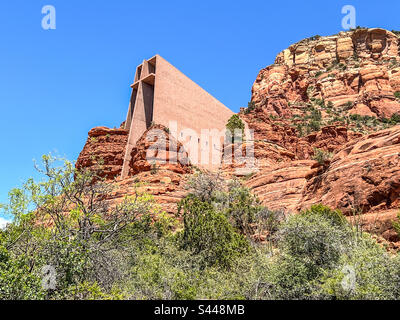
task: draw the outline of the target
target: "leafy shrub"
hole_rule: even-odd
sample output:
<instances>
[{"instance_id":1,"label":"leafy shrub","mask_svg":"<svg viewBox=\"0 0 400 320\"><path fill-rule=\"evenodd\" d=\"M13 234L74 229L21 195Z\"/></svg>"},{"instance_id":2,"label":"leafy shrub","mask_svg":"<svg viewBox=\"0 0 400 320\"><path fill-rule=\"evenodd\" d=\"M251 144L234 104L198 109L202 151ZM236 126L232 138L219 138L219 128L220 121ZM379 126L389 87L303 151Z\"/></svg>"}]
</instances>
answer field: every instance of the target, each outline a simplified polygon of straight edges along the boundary
<instances>
[{"instance_id":1,"label":"leafy shrub","mask_svg":"<svg viewBox=\"0 0 400 320\"><path fill-rule=\"evenodd\" d=\"M321 127L321 126L320 122L316 120L313 120L309 122L307 126L311 131L319 131Z\"/></svg>"},{"instance_id":2,"label":"leafy shrub","mask_svg":"<svg viewBox=\"0 0 400 320\"><path fill-rule=\"evenodd\" d=\"M58 299L67 298L71 288L86 282L96 283L106 290L110 290L115 282L119 281L126 274L124 268L127 261L123 259L123 250L119 251L138 239L138 227L145 216L154 210L151 198L145 195L136 195L135 199L126 198L122 203L111 206L97 199L106 199L112 191L112 187L103 181L92 172L78 172L70 162L66 162L60 167L55 166L58 160L46 155L43 159L43 167L37 167L48 179L37 183L29 179L22 189L14 189L10 194L10 204L4 208L15 216L14 222L7 230L4 237L13 262L17 257L24 257L27 266L31 266L27 276L40 275L42 266L49 265L55 268L57 277L55 290L46 293L48 298Z\"/></svg>"},{"instance_id":3,"label":"leafy shrub","mask_svg":"<svg viewBox=\"0 0 400 320\"><path fill-rule=\"evenodd\" d=\"M400 114L398 113L394 113L391 117L390 121L392 124L396 124L400 123Z\"/></svg>"},{"instance_id":4,"label":"leafy shrub","mask_svg":"<svg viewBox=\"0 0 400 320\"><path fill-rule=\"evenodd\" d=\"M262 208L257 197L252 194L248 188L244 187L236 180L229 182L227 188L229 192L221 192L217 193L217 197L215 200L215 205L216 209L225 214L234 228L243 234L251 235L253 232L252 225L255 221L257 213Z\"/></svg>"},{"instance_id":5,"label":"leafy shrub","mask_svg":"<svg viewBox=\"0 0 400 320\"><path fill-rule=\"evenodd\" d=\"M190 189L190 193L196 197L203 201L209 202L214 201L217 193L223 190L224 186L223 179L219 173L213 174L215 173L208 173L200 172L193 177L188 181L188 185Z\"/></svg>"},{"instance_id":6,"label":"leafy shrub","mask_svg":"<svg viewBox=\"0 0 400 320\"><path fill-rule=\"evenodd\" d=\"M189 196L180 203L179 210L183 209L184 229L182 233L182 247L187 250L191 250L195 254L202 255L206 266L211 266L215 264L228 269L233 263L235 259L249 250L248 244L246 240L243 236L236 232L224 214L215 210L213 206L209 203L204 202L193 196Z\"/></svg>"},{"instance_id":7,"label":"leafy shrub","mask_svg":"<svg viewBox=\"0 0 400 320\"><path fill-rule=\"evenodd\" d=\"M159 167L155 162L153 163L152 164L150 169L150 173L153 175L156 175L159 171Z\"/></svg>"},{"instance_id":8,"label":"leafy shrub","mask_svg":"<svg viewBox=\"0 0 400 320\"><path fill-rule=\"evenodd\" d=\"M0 300L23 300L42 299L45 297L45 293L42 288L41 281L38 275L31 273L29 265L26 264L26 260L23 256L13 259L7 249L0 244Z\"/></svg>"},{"instance_id":9,"label":"leafy shrub","mask_svg":"<svg viewBox=\"0 0 400 320\"><path fill-rule=\"evenodd\" d=\"M281 249L286 253L301 260L311 269L330 267L339 259L341 253L345 250L346 244L349 240L349 228L340 212L334 211L326 207L321 205L311 207L311 209L291 217L285 225L279 230L280 244Z\"/></svg>"},{"instance_id":10,"label":"leafy shrub","mask_svg":"<svg viewBox=\"0 0 400 320\"><path fill-rule=\"evenodd\" d=\"M319 279L320 284L318 289L326 299L346 299L364 300L399 299L400 293L398 284L400 280L400 262L399 257L390 256L381 245L377 244L375 240L368 234L363 234L354 244L347 254L342 255L336 268L324 271L323 276ZM342 286L344 282L347 286Z\"/></svg>"},{"instance_id":11,"label":"leafy shrub","mask_svg":"<svg viewBox=\"0 0 400 320\"><path fill-rule=\"evenodd\" d=\"M320 205L311 207L311 209L290 217L280 228L277 235L278 240L278 244L281 254L277 256L268 273L269 290L265 293L274 299L300 299L321 298L317 289L318 280L322 275L325 270L333 269L338 263L342 254L346 253L351 242L351 229L340 212L332 210L326 207Z\"/></svg>"},{"instance_id":12,"label":"leafy shrub","mask_svg":"<svg viewBox=\"0 0 400 320\"><path fill-rule=\"evenodd\" d=\"M348 101L345 105L343 109L345 111L349 110L353 108L354 104L352 101Z\"/></svg>"},{"instance_id":13,"label":"leafy shrub","mask_svg":"<svg viewBox=\"0 0 400 320\"><path fill-rule=\"evenodd\" d=\"M282 212L272 211L261 205L259 200L236 180L226 183L217 175L201 173L191 181L192 193L179 204L179 211L183 213L183 223L154 206L151 197L137 194L134 199L127 198L120 205L112 206L107 202L94 200L107 198L112 189L103 181L93 179L93 174L76 172L71 162L60 168L51 166L51 157L45 157L43 173L49 178L39 183L30 180L20 189L10 191L10 205L2 207L15 216L13 222L0 232L0 299L400 299L400 256L389 253L369 235L352 228L340 212L321 205L312 206L309 210L288 217ZM54 266L57 273L56 290L43 290L41 269L45 264ZM354 271L352 284L346 287L349 267ZM266 240L263 244L253 240L257 235ZM393 226L400 230L396 221Z\"/></svg>"},{"instance_id":14,"label":"leafy shrub","mask_svg":"<svg viewBox=\"0 0 400 320\"><path fill-rule=\"evenodd\" d=\"M256 105L254 101L250 101L249 103L248 101L248 105L244 112L246 114L248 114L256 108Z\"/></svg>"},{"instance_id":15,"label":"leafy shrub","mask_svg":"<svg viewBox=\"0 0 400 320\"><path fill-rule=\"evenodd\" d=\"M323 72L323 71L320 70L316 72L315 77L317 78L324 73Z\"/></svg>"},{"instance_id":16,"label":"leafy shrub","mask_svg":"<svg viewBox=\"0 0 400 320\"><path fill-rule=\"evenodd\" d=\"M228 121L226 126L227 132L228 137L232 139L227 139L232 141L232 143L235 142L242 141L244 133L245 126L243 122L237 114L234 114Z\"/></svg>"},{"instance_id":17,"label":"leafy shrub","mask_svg":"<svg viewBox=\"0 0 400 320\"><path fill-rule=\"evenodd\" d=\"M318 161L319 164L323 165L324 163L332 158L333 154L329 152L316 148L314 151L314 156L311 158L313 159L317 161Z\"/></svg>"}]
</instances>

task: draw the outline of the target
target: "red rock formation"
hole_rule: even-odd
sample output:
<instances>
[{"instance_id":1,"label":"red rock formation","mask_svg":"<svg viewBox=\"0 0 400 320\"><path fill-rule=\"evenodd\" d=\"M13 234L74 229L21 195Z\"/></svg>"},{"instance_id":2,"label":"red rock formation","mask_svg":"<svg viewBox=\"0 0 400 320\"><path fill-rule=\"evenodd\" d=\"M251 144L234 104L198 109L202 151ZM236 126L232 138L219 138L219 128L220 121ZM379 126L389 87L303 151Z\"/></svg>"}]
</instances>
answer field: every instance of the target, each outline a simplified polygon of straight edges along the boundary
<instances>
[{"instance_id":1,"label":"red rock formation","mask_svg":"<svg viewBox=\"0 0 400 320\"><path fill-rule=\"evenodd\" d=\"M189 173L191 170L189 165L190 163L188 155L184 150L182 144L170 135L166 127L159 125L154 125L148 129L138 141L132 151L131 157L132 156L130 165L129 176L133 176L141 172L160 169L160 168L182 174Z\"/></svg>"},{"instance_id":2,"label":"red rock formation","mask_svg":"<svg viewBox=\"0 0 400 320\"><path fill-rule=\"evenodd\" d=\"M110 129L103 127L97 127L90 130L87 142L79 157L76 165L77 169L84 169L95 170L103 177L109 180L114 180L114 190L108 201L120 202L127 196L134 196L136 192L140 193L144 192L153 196L162 209L169 213L176 213L177 203L187 193L185 187L186 175L192 172L187 156L182 148L182 144L178 143L168 134L168 130L164 126L154 125L144 133L133 150L129 178L122 180L120 178L128 135L128 131L121 129ZM178 161L175 162L177 155L172 151L179 150ZM151 133L155 133L158 139L153 139ZM149 162L146 156L150 157Z\"/></svg>"},{"instance_id":3,"label":"red rock formation","mask_svg":"<svg viewBox=\"0 0 400 320\"><path fill-rule=\"evenodd\" d=\"M266 113L284 117L290 117L296 114L296 110L289 105L309 102L309 98L317 98L332 102L335 107L345 106L349 101L353 104L349 111L365 115L374 115L378 117L388 117L399 111L400 105L393 93L400 89L399 70L400 72L399 38L391 32L381 29L361 29L353 31L340 33L336 35L303 40L291 46L278 55L274 65L261 70L252 88L252 101Z\"/></svg>"},{"instance_id":4,"label":"red rock formation","mask_svg":"<svg viewBox=\"0 0 400 320\"><path fill-rule=\"evenodd\" d=\"M329 167L324 172L313 177L309 180L303 191L303 198L299 206L300 210L315 203L324 203L349 215L355 210L362 213L399 208L400 202L400 125L389 129L380 131L350 142L337 152L330 163Z\"/></svg>"},{"instance_id":5,"label":"red rock formation","mask_svg":"<svg viewBox=\"0 0 400 320\"><path fill-rule=\"evenodd\" d=\"M118 177L121 173L125 149L128 137L128 131L123 129L111 129L104 127L95 127L89 131L87 141L77 161L76 166L77 169L90 169L98 171L100 176L104 177L107 179L113 179Z\"/></svg>"},{"instance_id":6,"label":"red rock formation","mask_svg":"<svg viewBox=\"0 0 400 320\"><path fill-rule=\"evenodd\" d=\"M261 70L252 88L253 108L241 111L241 116L254 131L255 154L260 170L245 182L260 198L265 205L272 209L297 212L319 202L342 211L351 219L355 212L364 229L384 236L386 240L400 244L397 233L391 228L400 204L400 126L390 127L385 119L400 111L400 104L394 93L400 89L400 72L399 38L391 32L380 29L361 29L332 36L307 39L291 46L278 55L274 65ZM332 159L321 164L312 160L316 148L332 153ZM373 116L383 121L367 119L363 122L350 115Z\"/></svg>"}]
</instances>

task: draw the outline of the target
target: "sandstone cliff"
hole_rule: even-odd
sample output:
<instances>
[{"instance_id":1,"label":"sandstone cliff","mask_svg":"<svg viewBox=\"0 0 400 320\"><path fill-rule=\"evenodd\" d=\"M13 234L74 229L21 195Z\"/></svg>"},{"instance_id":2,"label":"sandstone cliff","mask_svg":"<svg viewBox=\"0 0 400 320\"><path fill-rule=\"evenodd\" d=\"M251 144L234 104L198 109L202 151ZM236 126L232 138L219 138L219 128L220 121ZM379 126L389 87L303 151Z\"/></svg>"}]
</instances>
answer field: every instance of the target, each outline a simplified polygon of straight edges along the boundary
<instances>
[{"instance_id":1,"label":"sandstone cliff","mask_svg":"<svg viewBox=\"0 0 400 320\"><path fill-rule=\"evenodd\" d=\"M261 70L252 88L252 101L247 109L241 110L241 116L255 132L254 143L260 171L245 182L270 209L298 212L316 203L322 203L341 210L350 218L357 216L366 229L377 232L393 243L399 240L391 225L399 207L400 186L399 145L400 126L396 126L400 121L400 81L399 74L400 68L399 39L396 34L382 29L359 29L327 37L314 37L301 41L278 54L275 64ZM324 157L317 158L317 152Z\"/></svg>"}]
</instances>

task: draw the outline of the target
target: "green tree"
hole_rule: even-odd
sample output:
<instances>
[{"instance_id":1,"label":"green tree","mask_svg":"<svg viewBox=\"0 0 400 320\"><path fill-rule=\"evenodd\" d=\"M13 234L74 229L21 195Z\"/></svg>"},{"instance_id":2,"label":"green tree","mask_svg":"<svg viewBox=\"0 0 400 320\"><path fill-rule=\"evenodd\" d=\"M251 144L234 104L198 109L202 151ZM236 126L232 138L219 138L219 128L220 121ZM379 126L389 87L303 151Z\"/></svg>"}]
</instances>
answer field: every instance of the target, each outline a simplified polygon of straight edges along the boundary
<instances>
[{"instance_id":1,"label":"green tree","mask_svg":"<svg viewBox=\"0 0 400 320\"><path fill-rule=\"evenodd\" d=\"M179 207L179 211L183 210L184 229L182 232L182 247L187 250L191 250L195 254L200 255L204 258L204 262L206 266L218 265L225 268L231 267L235 259L249 250L249 245L245 238L241 235L237 233L224 214L215 210L212 204L204 202L193 196L189 196L180 203Z\"/></svg>"},{"instance_id":2,"label":"green tree","mask_svg":"<svg viewBox=\"0 0 400 320\"><path fill-rule=\"evenodd\" d=\"M238 115L234 114L228 121L226 126L228 138L232 141L232 143L236 142L244 140L243 139L245 126L243 122Z\"/></svg>"}]
</instances>

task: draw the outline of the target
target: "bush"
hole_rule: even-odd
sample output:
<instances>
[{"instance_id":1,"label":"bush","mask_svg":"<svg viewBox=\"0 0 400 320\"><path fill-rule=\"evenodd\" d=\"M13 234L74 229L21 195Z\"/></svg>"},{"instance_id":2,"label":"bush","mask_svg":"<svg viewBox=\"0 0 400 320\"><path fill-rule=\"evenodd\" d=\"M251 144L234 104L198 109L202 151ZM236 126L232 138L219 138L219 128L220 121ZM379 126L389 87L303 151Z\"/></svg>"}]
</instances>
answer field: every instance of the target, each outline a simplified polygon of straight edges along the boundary
<instances>
[{"instance_id":1,"label":"bush","mask_svg":"<svg viewBox=\"0 0 400 320\"><path fill-rule=\"evenodd\" d=\"M249 103L248 101L248 105L244 112L246 114L248 114L256 108L256 105L254 101L250 101Z\"/></svg>"},{"instance_id":2,"label":"bush","mask_svg":"<svg viewBox=\"0 0 400 320\"><path fill-rule=\"evenodd\" d=\"M394 113L391 117L390 122L395 125L399 123L400 123L400 114L398 113Z\"/></svg>"},{"instance_id":3,"label":"bush","mask_svg":"<svg viewBox=\"0 0 400 320\"><path fill-rule=\"evenodd\" d=\"M214 201L217 193L223 190L224 186L223 179L219 173L213 174L215 173L208 173L200 172L193 177L188 181L188 185L190 189L190 193L202 201L210 202Z\"/></svg>"},{"instance_id":4,"label":"bush","mask_svg":"<svg viewBox=\"0 0 400 320\"><path fill-rule=\"evenodd\" d=\"M26 277L41 277L42 266L52 266L56 272L56 289L46 292L48 298L57 299L68 298L71 289L85 283L97 283L104 291L111 290L113 285L127 274L125 268L128 260L123 259L124 250L135 241L140 240L139 233L144 217L155 210L151 198L146 195L138 195L134 198L125 198L122 203L111 205L98 199L108 199L113 188L92 172L78 172L70 162L66 162L60 167L55 166L58 160L46 155L43 159L43 167L38 168L48 179L37 183L30 179L21 189L15 189L10 192L10 203L6 208L7 212L14 215L14 223L8 227L3 237L9 251L11 261L17 261L17 257L23 257L27 266L20 269L27 273Z\"/></svg>"},{"instance_id":5,"label":"bush","mask_svg":"<svg viewBox=\"0 0 400 320\"><path fill-rule=\"evenodd\" d=\"M337 266L342 255L346 253L351 243L351 229L340 212L332 210L324 206L318 205L297 215L291 216L279 229L277 236L277 243L280 250L278 255L274 257L267 276L268 290L264 291L265 298L280 299L316 299L323 298L318 288L318 279L323 275L325 270L331 270Z\"/></svg>"},{"instance_id":6,"label":"bush","mask_svg":"<svg viewBox=\"0 0 400 320\"><path fill-rule=\"evenodd\" d=\"M283 225L278 234L279 238L279 246L284 253L303 262L312 275L315 276L319 274L321 268L329 268L335 265L341 254L345 251L350 239L350 228L346 221L340 212L332 210L321 205L311 207L311 209L290 217L288 221Z\"/></svg>"},{"instance_id":7,"label":"bush","mask_svg":"<svg viewBox=\"0 0 400 320\"><path fill-rule=\"evenodd\" d=\"M320 293L327 299L345 299L366 300L399 299L400 295L400 289L398 285L400 282L400 265L399 257L392 257L387 253L383 247L378 244L367 234L363 234L354 245L349 253L341 256L338 266L334 269L326 270L320 280Z\"/></svg>"},{"instance_id":8,"label":"bush","mask_svg":"<svg viewBox=\"0 0 400 320\"><path fill-rule=\"evenodd\" d=\"M203 256L205 266L209 266L218 265L225 268L231 267L237 257L249 251L249 247L248 243L244 237L235 231L224 214L215 210L212 204L204 202L193 196L183 199L179 206L179 212L183 209L184 230L182 232L182 249L191 250L194 254Z\"/></svg>"},{"instance_id":9,"label":"bush","mask_svg":"<svg viewBox=\"0 0 400 320\"><path fill-rule=\"evenodd\" d=\"M127 289L129 299L152 299L196 299L199 284L200 272L197 267L195 260L189 251L180 250L174 242L168 241L154 243L137 251L137 256L132 266L131 277L128 282Z\"/></svg>"},{"instance_id":10,"label":"bush","mask_svg":"<svg viewBox=\"0 0 400 320\"><path fill-rule=\"evenodd\" d=\"M316 120L313 120L309 122L307 126L310 131L319 131L321 127L321 126L320 122Z\"/></svg>"},{"instance_id":11,"label":"bush","mask_svg":"<svg viewBox=\"0 0 400 320\"><path fill-rule=\"evenodd\" d=\"M26 263L25 257L21 256L15 259L13 259L7 249L0 244L0 300L23 300L42 299L45 297L45 293L42 288L40 276L30 272L30 267Z\"/></svg>"},{"instance_id":12,"label":"bush","mask_svg":"<svg viewBox=\"0 0 400 320\"><path fill-rule=\"evenodd\" d=\"M215 205L216 209L225 214L234 228L243 234L250 235L253 233L252 225L255 221L256 215L262 208L259 201L256 196L253 195L248 188L244 187L236 180L229 182L227 187L229 192L221 192L217 194L217 198L215 200Z\"/></svg>"},{"instance_id":13,"label":"bush","mask_svg":"<svg viewBox=\"0 0 400 320\"><path fill-rule=\"evenodd\" d=\"M245 126L243 122L238 115L234 114L228 121L227 126L226 124L227 134L232 142L232 143L240 141L244 140L243 139L244 132Z\"/></svg>"},{"instance_id":14,"label":"bush","mask_svg":"<svg viewBox=\"0 0 400 320\"><path fill-rule=\"evenodd\" d=\"M61 168L54 168L46 156L43 171L49 179L38 184L30 180L20 189L10 191L10 204L3 208L14 215L14 222L0 232L0 299L279 299L400 299L400 256L390 254L369 235L352 228L340 211L321 205L316 205L298 214L287 217L281 212L272 211L261 205L259 200L236 180L227 183L211 174L198 174L191 183L192 193L179 203L179 213L183 212L183 222L159 211L152 203L151 197L137 194L134 199L127 199L115 206L97 199L108 199L110 188L100 179L94 179L93 175L75 171L70 163ZM42 266L52 265L56 272L56 289L44 290ZM266 241L251 241L257 236ZM400 230L396 221L393 226Z\"/></svg>"},{"instance_id":15,"label":"bush","mask_svg":"<svg viewBox=\"0 0 400 320\"><path fill-rule=\"evenodd\" d=\"M311 158L315 160L320 164L323 165L324 163L332 158L333 154L329 152L316 148L314 151L314 156Z\"/></svg>"}]
</instances>

